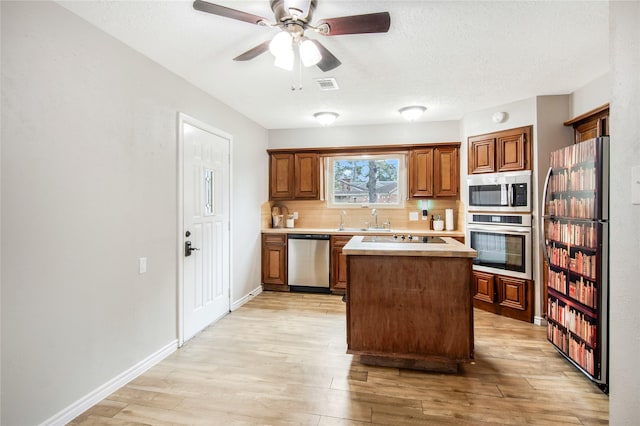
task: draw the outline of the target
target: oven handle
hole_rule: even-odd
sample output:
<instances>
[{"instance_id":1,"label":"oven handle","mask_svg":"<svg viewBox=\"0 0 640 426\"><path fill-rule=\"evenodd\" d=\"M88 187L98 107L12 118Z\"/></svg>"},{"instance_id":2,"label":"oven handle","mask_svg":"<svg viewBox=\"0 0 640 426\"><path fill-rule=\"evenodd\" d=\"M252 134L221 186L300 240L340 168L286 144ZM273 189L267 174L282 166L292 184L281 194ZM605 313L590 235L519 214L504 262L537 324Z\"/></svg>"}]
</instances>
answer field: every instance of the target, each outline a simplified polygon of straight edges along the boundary
<instances>
[{"instance_id":1,"label":"oven handle","mask_svg":"<svg viewBox=\"0 0 640 426\"><path fill-rule=\"evenodd\" d=\"M527 227L499 226L500 225L487 225L467 224L467 229L470 231L492 231L501 233L522 234L531 234L533 228Z\"/></svg>"},{"instance_id":2,"label":"oven handle","mask_svg":"<svg viewBox=\"0 0 640 426\"><path fill-rule=\"evenodd\" d=\"M540 219L540 242L542 247L543 255L545 260L549 265L550 261L548 254L546 245L545 232L544 222L546 215L547 198L548 186L550 178L552 172L552 168L550 167L547 172L543 189L542 200L541 212Z\"/></svg>"}]
</instances>

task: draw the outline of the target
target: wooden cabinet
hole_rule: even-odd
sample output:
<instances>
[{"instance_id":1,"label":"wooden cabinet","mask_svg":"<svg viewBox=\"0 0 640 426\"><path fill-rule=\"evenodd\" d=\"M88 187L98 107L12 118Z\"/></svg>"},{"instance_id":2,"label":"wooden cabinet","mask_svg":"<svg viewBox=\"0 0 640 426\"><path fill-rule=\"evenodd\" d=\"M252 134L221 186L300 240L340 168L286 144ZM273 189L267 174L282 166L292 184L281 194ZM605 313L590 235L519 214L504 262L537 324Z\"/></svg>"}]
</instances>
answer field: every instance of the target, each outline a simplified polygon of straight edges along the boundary
<instances>
[{"instance_id":1,"label":"wooden cabinet","mask_svg":"<svg viewBox=\"0 0 640 426\"><path fill-rule=\"evenodd\" d=\"M319 179L318 154L314 153L296 153L294 156L294 161L295 165L294 170L295 181L294 190L294 195L296 199L319 199Z\"/></svg>"},{"instance_id":2,"label":"wooden cabinet","mask_svg":"<svg viewBox=\"0 0 640 426\"><path fill-rule=\"evenodd\" d=\"M495 138L491 137L484 137L477 136L469 138L468 147L468 174L479 173L495 172Z\"/></svg>"},{"instance_id":3,"label":"wooden cabinet","mask_svg":"<svg viewBox=\"0 0 640 426\"><path fill-rule=\"evenodd\" d=\"M294 169L295 165L294 160L294 155L291 153L270 154L270 179L269 183L270 199L294 199Z\"/></svg>"},{"instance_id":4,"label":"wooden cabinet","mask_svg":"<svg viewBox=\"0 0 640 426\"><path fill-rule=\"evenodd\" d=\"M410 194L413 198L436 197L456 197L459 193L459 158L458 154L459 148L457 144L451 145L419 148L410 150L409 182L410 186Z\"/></svg>"},{"instance_id":5,"label":"wooden cabinet","mask_svg":"<svg viewBox=\"0 0 640 426\"><path fill-rule=\"evenodd\" d=\"M410 151L410 195L413 197L431 197L434 195L433 174L433 148L424 148L422 149L415 149Z\"/></svg>"},{"instance_id":6,"label":"wooden cabinet","mask_svg":"<svg viewBox=\"0 0 640 426\"><path fill-rule=\"evenodd\" d=\"M459 172L458 147L436 147L434 151L434 195L437 197L454 197L458 195L459 191Z\"/></svg>"},{"instance_id":7,"label":"wooden cabinet","mask_svg":"<svg viewBox=\"0 0 640 426\"><path fill-rule=\"evenodd\" d=\"M495 291L494 278L493 274L486 273L475 271L473 273L474 299L477 300L493 304L495 300Z\"/></svg>"},{"instance_id":8,"label":"wooden cabinet","mask_svg":"<svg viewBox=\"0 0 640 426\"><path fill-rule=\"evenodd\" d=\"M531 170L531 142L532 126L518 128L482 135L468 137L468 173L472 174L526 170Z\"/></svg>"},{"instance_id":9,"label":"wooden cabinet","mask_svg":"<svg viewBox=\"0 0 640 426\"><path fill-rule=\"evenodd\" d=\"M347 282L347 256L342 251L343 248L353 236L350 235L335 235L331 237L330 243L331 261L330 286L331 293L343 294L346 290Z\"/></svg>"},{"instance_id":10,"label":"wooden cabinet","mask_svg":"<svg viewBox=\"0 0 640 426\"><path fill-rule=\"evenodd\" d=\"M264 290L289 291L287 276L287 234L262 234L262 281Z\"/></svg>"},{"instance_id":11,"label":"wooden cabinet","mask_svg":"<svg viewBox=\"0 0 640 426\"><path fill-rule=\"evenodd\" d=\"M488 273L479 271L473 271L473 286L474 292L473 299L474 307L480 309L497 314L528 322L533 322L534 286L533 281Z\"/></svg>"},{"instance_id":12,"label":"wooden cabinet","mask_svg":"<svg viewBox=\"0 0 640 426\"><path fill-rule=\"evenodd\" d=\"M574 129L574 143L578 143L601 136L609 135L609 105L606 104L596 109L588 112L564 123L565 126L572 126Z\"/></svg>"},{"instance_id":13,"label":"wooden cabinet","mask_svg":"<svg viewBox=\"0 0 640 426\"><path fill-rule=\"evenodd\" d=\"M271 200L317 199L319 199L319 184L320 178L317 153L270 153L270 170L269 191Z\"/></svg>"}]
</instances>

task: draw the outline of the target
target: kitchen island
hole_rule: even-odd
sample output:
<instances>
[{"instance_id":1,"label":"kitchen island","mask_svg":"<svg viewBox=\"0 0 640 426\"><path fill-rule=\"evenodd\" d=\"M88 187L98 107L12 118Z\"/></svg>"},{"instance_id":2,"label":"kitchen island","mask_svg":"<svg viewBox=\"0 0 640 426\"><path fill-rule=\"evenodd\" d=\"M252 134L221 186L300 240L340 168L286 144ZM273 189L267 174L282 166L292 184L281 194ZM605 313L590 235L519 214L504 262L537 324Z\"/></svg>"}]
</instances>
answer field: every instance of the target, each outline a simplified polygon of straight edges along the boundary
<instances>
[{"instance_id":1,"label":"kitchen island","mask_svg":"<svg viewBox=\"0 0 640 426\"><path fill-rule=\"evenodd\" d=\"M472 260L476 255L476 251L449 237L429 237L404 240L390 236L354 236L342 250L347 256L348 283L346 295L347 309L347 335L348 353L359 355L362 363L367 364L443 372L457 372L460 363L471 362L474 356L472 282Z\"/></svg>"}]
</instances>

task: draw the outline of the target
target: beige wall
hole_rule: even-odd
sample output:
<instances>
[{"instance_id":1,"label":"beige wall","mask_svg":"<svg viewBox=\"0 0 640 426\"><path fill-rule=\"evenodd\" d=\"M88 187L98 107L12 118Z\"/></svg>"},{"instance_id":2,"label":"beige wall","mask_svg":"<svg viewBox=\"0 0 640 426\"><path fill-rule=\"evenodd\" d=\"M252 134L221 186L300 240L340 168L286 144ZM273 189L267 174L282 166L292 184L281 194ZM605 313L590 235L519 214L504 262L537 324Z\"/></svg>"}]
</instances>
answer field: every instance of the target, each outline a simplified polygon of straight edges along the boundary
<instances>
[{"instance_id":1,"label":"beige wall","mask_svg":"<svg viewBox=\"0 0 640 426\"><path fill-rule=\"evenodd\" d=\"M266 130L52 2L1 2L2 18L2 254L2 425L29 425L41 423L161 349L176 343L177 200L177 114L181 111L232 135L235 155L232 166L233 204L232 240L243 242L232 248L232 304L260 285L259 242L260 202L267 198L267 134ZM138 257L148 258L148 273L138 275Z\"/></svg>"}]
</instances>

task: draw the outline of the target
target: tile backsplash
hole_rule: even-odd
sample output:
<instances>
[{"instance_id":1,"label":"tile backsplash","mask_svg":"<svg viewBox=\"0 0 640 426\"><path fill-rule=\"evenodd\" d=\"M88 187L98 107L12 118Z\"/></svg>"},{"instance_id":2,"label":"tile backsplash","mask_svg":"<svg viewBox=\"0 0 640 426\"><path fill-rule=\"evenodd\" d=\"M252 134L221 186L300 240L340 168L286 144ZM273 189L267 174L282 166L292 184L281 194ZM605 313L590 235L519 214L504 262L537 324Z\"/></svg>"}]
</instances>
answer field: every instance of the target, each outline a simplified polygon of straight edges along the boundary
<instances>
[{"instance_id":1,"label":"tile backsplash","mask_svg":"<svg viewBox=\"0 0 640 426\"><path fill-rule=\"evenodd\" d=\"M452 208L454 219L454 230L461 231L465 229L464 209L460 200L432 199L422 201L428 205L428 220L422 220L422 213L420 209L420 200L406 200L404 208L377 208L378 223L379 227L386 221L391 221L391 228L414 230L430 230L430 220L432 215L440 215L443 221L445 217L445 209ZM299 217L295 222L295 228L318 228L327 229L338 228L340 224L340 215L343 209L335 208L327 208L325 201L272 201L263 203L261 212L262 228L271 228L271 208L278 205L284 214L298 212ZM371 208L351 208L346 210L344 227L365 227L367 222L373 223L374 219L370 214ZM409 221L410 212L417 212L419 221Z\"/></svg>"}]
</instances>

